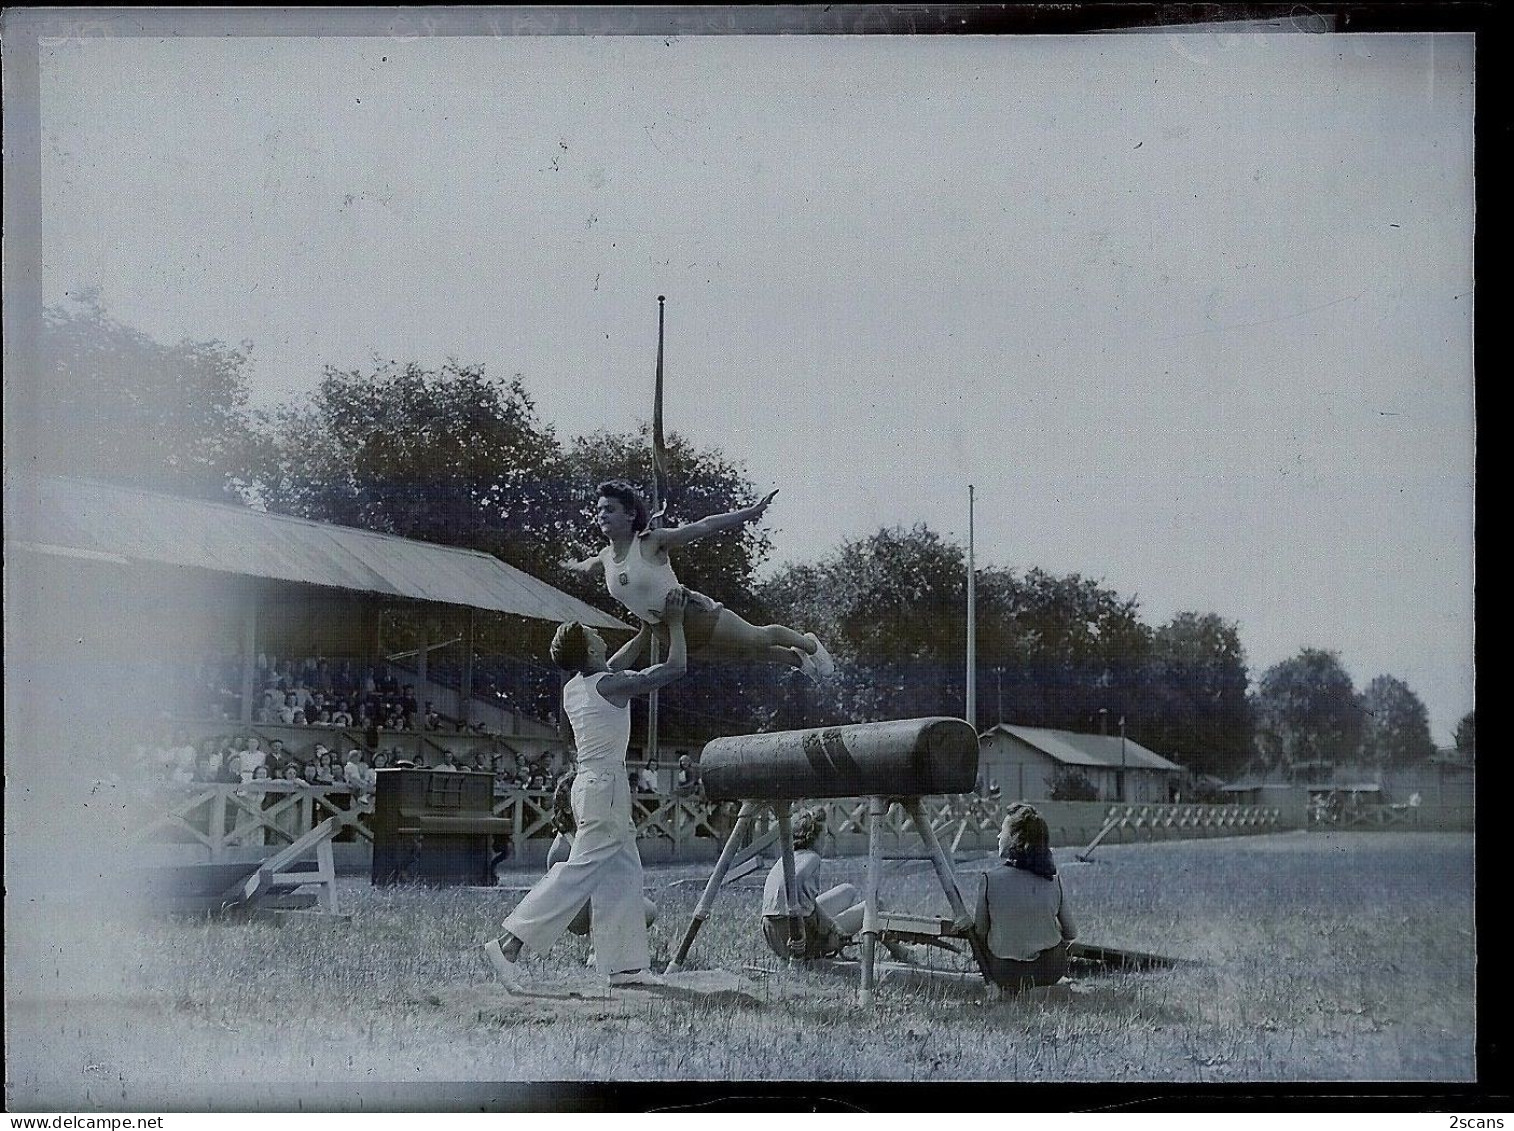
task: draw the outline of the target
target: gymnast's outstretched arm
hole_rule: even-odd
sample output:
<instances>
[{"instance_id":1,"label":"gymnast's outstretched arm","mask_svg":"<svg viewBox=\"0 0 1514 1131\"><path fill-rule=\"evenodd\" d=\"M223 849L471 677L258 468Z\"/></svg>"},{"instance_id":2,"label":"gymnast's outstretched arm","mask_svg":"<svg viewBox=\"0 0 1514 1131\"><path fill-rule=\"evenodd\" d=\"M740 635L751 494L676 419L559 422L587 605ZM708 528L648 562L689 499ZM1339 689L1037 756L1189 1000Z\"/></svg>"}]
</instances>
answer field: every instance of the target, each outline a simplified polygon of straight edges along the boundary
<instances>
[{"instance_id":1,"label":"gymnast's outstretched arm","mask_svg":"<svg viewBox=\"0 0 1514 1131\"><path fill-rule=\"evenodd\" d=\"M646 536L659 549L681 546L701 538L754 521L760 518L777 493L776 489L752 506L724 514L709 516L682 526L648 531Z\"/></svg>"}]
</instances>

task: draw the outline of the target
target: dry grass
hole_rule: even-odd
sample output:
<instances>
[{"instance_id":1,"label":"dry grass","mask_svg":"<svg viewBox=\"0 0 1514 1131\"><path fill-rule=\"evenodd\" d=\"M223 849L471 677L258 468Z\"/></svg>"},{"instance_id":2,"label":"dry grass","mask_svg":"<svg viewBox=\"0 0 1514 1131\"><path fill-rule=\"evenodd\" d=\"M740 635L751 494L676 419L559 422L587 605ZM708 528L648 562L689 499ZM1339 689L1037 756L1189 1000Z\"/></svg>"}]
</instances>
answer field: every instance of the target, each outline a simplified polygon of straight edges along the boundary
<instances>
[{"instance_id":1,"label":"dry grass","mask_svg":"<svg viewBox=\"0 0 1514 1131\"><path fill-rule=\"evenodd\" d=\"M1475 1079L1471 836L1427 833L1301 834L1104 848L1089 865L1062 851L1064 880L1087 941L1191 958L1193 965L1147 972L1078 972L1076 984L991 1004L979 988L884 984L872 1012L855 1007L855 978L781 965L767 950L755 925L760 889L749 881L725 888L691 955L691 965L742 971L760 1006L721 1007L657 998L519 1005L488 983L473 952L519 896L474 890L375 889L356 879L342 882L348 921L296 923L165 921L86 913L73 903L10 908L7 944L7 1081L12 1101L75 1107L102 1101L151 1103L204 1081L226 1082L252 1098L282 1082L697 1080L1146 1082L1469 1081ZM697 900L706 865L649 869L648 888L663 912L653 931L654 957L665 962ZM913 911L945 910L945 901L929 869L894 865L887 874L886 902ZM588 944L569 936L536 965L548 979L580 977ZM861 880L861 861L835 860L828 878ZM962 964L933 950L936 965Z\"/></svg>"}]
</instances>

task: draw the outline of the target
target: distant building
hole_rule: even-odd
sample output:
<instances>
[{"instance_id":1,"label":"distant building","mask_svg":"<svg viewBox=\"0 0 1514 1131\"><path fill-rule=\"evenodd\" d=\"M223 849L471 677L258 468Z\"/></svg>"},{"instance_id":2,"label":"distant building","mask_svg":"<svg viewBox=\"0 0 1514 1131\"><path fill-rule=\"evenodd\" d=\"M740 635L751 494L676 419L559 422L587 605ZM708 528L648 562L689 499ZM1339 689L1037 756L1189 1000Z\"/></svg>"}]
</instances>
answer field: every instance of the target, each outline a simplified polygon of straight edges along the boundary
<instances>
[{"instance_id":1,"label":"distant building","mask_svg":"<svg viewBox=\"0 0 1514 1131\"><path fill-rule=\"evenodd\" d=\"M1399 824L1410 823L1421 828L1462 829L1472 828L1474 801L1474 770L1471 760L1456 751L1443 749L1427 760L1409 766L1386 768L1313 762L1244 775L1221 788L1234 803L1280 807L1300 823L1333 822L1332 809L1337 806L1350 824L1352 815L1361 815L1366 823Z\"/></svg>"},{"instance_id":2,"label":"distant building","mask_svg":"<svg viewBox=\"0 0 1514 1131\"><path fill-rule=\"evenodd\" d=\"M1049 799L1058 771L1079 771L1094 784L1100 801L1125 801L1141 803L1163 803L1172 799L1174 791L1182 792L1190 776L1185 768L1164 758L1130 738L1006 724L1000 724L980 735L980 791L997 785L1004 798Z\"/></svg>"}]
</instances>

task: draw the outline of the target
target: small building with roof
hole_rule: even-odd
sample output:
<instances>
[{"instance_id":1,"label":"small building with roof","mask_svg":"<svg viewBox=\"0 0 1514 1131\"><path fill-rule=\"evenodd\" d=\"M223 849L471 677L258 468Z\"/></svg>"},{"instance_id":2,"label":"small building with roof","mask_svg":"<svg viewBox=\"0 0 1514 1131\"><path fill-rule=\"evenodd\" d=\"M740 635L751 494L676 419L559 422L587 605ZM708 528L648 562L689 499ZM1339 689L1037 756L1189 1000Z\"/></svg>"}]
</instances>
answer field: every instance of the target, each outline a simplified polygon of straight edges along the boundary
<instances>
[{"instance_id":1,"label":"small building with roof","mask_svg":"<svg viewBox=\"0 0 1514 1131\"><path fill-rule=\"evenodd\" d=\"M1175 791L1181 791L1189 776L1187 770L1126 736L1113 736L1001 723L980 735L980 790L992 790L996 785L1003 796L1031 800L1050 799L1057 774L1073 770L1083 775L1095 786L1100 801L1126 801L1134 803L1161 803L1171 800Z\"/></svg>"}]
</instances>

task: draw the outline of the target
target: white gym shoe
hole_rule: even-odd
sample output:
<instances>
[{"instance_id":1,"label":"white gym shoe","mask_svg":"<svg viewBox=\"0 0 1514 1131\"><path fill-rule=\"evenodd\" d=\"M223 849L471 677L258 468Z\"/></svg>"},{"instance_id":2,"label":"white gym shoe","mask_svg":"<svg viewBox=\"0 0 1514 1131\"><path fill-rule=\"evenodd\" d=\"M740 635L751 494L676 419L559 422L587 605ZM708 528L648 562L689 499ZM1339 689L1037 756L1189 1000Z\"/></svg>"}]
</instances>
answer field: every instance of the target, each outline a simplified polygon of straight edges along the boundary
<instances>
[{"instance_id":1,"label":"white gym shoe","mask_svg":"<svg viewBox=\"0 0 1514 1131\"><path fill-rule=\"evenodd\" d=\"M518 990L521 986L520 959L510 959L504 953L499 939L495 938L488 941L482 948L484 959L499 980L509 990Z\"/></svg>"},{"instance_id":2,"label":"white gym shoe","mask_svg":"<svg viewBox=\"0 0 1514 1131\"><path fill-rule=\"evenodd\" d=\"M666 980L649 970L641 969L610 974L608 980L610 987L637 986L667 986Z\"/></svg>"},{"instance_id":3,"label":"white gym shoe","mask_svg":"<svg viewBox=\"0 0 1514 1131\"><path fill-rule=\"evenodd\" d=\"M832 657L813 631L805 634L805 638L815 644L816 650L812 657L819 679L824 680L828 679L835 673L835 664Z\"/></svg>"}]
</instances>

